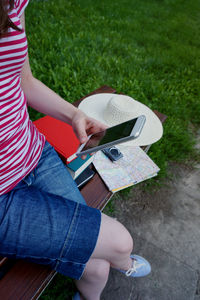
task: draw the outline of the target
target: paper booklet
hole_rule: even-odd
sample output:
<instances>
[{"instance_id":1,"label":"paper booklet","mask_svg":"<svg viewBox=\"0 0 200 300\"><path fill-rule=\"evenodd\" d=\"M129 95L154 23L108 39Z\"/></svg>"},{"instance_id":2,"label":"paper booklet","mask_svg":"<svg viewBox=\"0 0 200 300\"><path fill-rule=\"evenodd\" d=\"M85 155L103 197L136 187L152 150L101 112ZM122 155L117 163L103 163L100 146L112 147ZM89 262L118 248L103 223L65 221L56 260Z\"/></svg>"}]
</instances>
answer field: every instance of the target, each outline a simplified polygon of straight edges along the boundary
<instances>
[{"instance_id":1,"label":"paper booklet","mask_svg":"<svg viewBox=\"0 0 200 300\"><path fill-rule=\"evenodd\" d=\"M116 146L118 147L124 156L116 162L112 162L104 155L102 151L98 151L94 156L93 163L96 169L110 191L116 192L125 188L143 181L152 177L156 176L160 169L151 159L140 147L128 145L127 142Z\"/></svg>"}]
</instances>

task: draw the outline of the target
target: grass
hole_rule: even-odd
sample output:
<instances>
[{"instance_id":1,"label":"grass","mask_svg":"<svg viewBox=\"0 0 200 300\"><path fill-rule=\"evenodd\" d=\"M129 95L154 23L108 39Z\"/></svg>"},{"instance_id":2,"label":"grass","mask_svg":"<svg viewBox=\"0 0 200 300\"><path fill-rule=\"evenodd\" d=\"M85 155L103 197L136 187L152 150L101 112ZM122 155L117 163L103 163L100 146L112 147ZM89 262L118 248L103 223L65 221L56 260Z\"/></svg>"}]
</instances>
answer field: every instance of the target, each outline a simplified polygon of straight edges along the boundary
<instances>
[{"instance_id":1,"label":"grass","mask_svg":"<svg viewBox=\"0 0 200 300\"><path fill-rule=\"evenodd\" d=\"M150 108L159 110L169 117L165 125L163 138L152 147L151 156L161 168L158 179L166 174L166 170L169 160L181 161L186 160L193 151L193 135L190 130L199 125L200 121L199 73L200 67L200 41L198 35L200 26L198 5L200 1L193 0L188 3L184 1L155 1L135 0L101 1L82 0L69 1L59 0L55 2L51 0L47 1L32 1L27 10L27 30L29 42L29 52L32 70L35 76L40 79L69 102L76 100L102 85L106 84L114 87L117 91L127 94L149 106ZM34 120L42 115L31 111L31 116Z\"/></svg>"},{"instance_id":2,"label":"grass","mask_svg":"<svg viewBox=\"0 0 200 300\"><path fill-rule=\"evenodd\" d=\"M168 118L164 126L164 135L162 139L151 147L150 156L157 163L161 170L154 182L159 181L166 176L169 161L183 162L197 156L194 151L194 135L200 123L200 99L199 95L200 77L200 41L199 37L200 21L199 0L186 1L182 0L117 0L113 1L109 0L75 0L71 1L59 0L39 1L35 0L30 2L26 12L26 25L29 43L29 52L31 65L34 75L71 103L104 84L114 87L118 92L122 92L167 115ZM62 296L45 294L41 299L66 299ZM41 115L30 109L31 119L38 119Z\"/></svg>"}]
</instances>

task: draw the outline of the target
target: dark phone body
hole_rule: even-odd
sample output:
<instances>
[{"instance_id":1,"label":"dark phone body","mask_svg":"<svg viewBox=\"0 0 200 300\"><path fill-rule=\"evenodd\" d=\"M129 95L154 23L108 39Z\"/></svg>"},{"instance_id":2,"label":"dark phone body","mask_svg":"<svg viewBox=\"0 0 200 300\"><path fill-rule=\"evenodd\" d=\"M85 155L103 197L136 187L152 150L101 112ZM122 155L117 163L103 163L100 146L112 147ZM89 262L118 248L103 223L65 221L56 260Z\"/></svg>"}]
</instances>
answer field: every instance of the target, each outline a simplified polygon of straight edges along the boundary
<instances>
[{"instance_id":1,"label":"dark phone body","mask_svg":"<svg viewBox=\"0 0 200 300\"><path fill-rule=\"evenodd\" d=\"M95 174L95 172L88 166L75 180L76 183L78 188L80 188L90 180Z\"/></svg>"}]
</instances>

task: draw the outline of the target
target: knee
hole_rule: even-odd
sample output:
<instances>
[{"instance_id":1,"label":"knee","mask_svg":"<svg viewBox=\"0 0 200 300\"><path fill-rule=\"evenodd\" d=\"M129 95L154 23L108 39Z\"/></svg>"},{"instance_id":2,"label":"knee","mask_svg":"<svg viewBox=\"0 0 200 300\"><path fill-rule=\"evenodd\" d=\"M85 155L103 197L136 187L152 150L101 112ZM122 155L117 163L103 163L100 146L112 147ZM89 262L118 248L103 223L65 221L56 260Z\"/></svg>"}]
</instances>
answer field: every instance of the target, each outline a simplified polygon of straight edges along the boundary
<instances>
[{"instance_id":1,"label":"knee","mask_svg":"<svg viewBox=\"0 0 200 300\"><path fill-rule=\"evenodd\" d=\"M108 259L110 262L110 257L113 257L113 255L130 255L133 249L133 240L129 232L128 231L121 223L114 219L103 214L102 215L102 219L101 230L99 236L98 244L96 244L100 247L96 249L98 249L98 254L103 252L104 254L103 258Z\"/></svg>"},{"instance_id":2,"label":"knee","mask_svg":"<svg viewBox=\"0 0 200 300\"><path fill-rule=\"evenodd\" d=\"M128 254L132 253L133 249L133 240L128 230L121 224L120 223L121 229L119 234L118 232L118 242L116 246L116 249L117 253L122 254Z\"/></svg>"},{"instance_id":3,"label":"knee","mask_svg":"<svg viewBox=\"0 0 200 300\"><path fill-rule=\"evenodd\" d=\"M133 249L133 240L131 236L128 231L126 233L120 242L119 248L118 251L122 254L128 254L132 253Z\"/></svg>"}]
</instances>

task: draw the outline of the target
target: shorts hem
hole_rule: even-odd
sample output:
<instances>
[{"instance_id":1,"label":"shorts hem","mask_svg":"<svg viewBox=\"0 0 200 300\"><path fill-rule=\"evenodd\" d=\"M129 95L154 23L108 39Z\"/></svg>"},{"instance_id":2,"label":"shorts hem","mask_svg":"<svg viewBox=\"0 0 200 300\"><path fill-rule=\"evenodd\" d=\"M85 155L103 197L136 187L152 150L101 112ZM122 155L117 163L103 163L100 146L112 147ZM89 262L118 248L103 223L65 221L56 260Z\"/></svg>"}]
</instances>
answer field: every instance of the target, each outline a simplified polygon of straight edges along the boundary
<instances>
[{"instance_id":1,"label":"shorts hem","mask_svg":"<svg viewBox=\"0 0 200 300\"><path fill-rule=\"evenodd\" d=\"M83 274L86 264L92 255L95 249L97 242L100 230L101 220L101 213L99 210L92 208L84 206L79 204L77 207L76 212L71 223L71 227L66 238L62 249L61 254L57 262L55 269L56 271L65 275L73 278L79 280ZM90 212L90 225L92 229L87 233L90 235L88 240L88 236L85 233L85 231L80 224L82 220L88 217L88 208ZM65 257L73 257L72 252L75 251L73 247L75 243L81 236L81 241L79 251L76 251L75 259L65 261ZM84 250L84 256L82 252L83 252L82 247Z\"/></svg>"}]
</instances>

